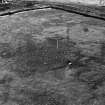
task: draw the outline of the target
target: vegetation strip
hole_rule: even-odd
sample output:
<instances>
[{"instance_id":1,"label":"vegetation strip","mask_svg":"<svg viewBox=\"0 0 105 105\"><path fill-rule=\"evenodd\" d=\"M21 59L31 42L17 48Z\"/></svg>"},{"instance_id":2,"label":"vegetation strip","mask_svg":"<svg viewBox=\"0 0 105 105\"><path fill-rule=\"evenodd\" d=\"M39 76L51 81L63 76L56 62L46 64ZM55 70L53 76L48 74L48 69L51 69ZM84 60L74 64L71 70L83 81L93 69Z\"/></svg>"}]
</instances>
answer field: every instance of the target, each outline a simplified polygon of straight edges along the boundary
<instances>
[{"instance_id":1,"label":"vegetation strip","mask_svg":"<svg viewBox=\"0 0 105 105\"><path fill-rule=\"evenodd\" d=\"M105 20L105 7L92 5L91 6L89 5L78 4L74 3L76 4L72 3L61 3L55 2L57 3L52 2L48 2L34 1L20 1L22 2L18 2L12 3L13 2L6 4L0 4L0 12L1 10L0 16L10 15L21 12L33 10L40 9L50 8L55 9L63 10L69 12L75 13L81 15L83 15L87 17L91 17L99 19Z\"/></svg>"}]
</instances>

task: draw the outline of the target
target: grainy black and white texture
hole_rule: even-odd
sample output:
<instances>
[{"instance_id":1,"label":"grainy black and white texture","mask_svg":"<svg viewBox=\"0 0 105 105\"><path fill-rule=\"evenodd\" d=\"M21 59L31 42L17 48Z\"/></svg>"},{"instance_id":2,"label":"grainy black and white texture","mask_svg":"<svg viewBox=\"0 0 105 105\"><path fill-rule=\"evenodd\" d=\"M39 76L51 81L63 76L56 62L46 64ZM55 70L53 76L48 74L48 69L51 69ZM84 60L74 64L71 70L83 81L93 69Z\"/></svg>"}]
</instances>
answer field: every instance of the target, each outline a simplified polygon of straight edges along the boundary
<instances>
[{"instance_id":1,"label":"grainy black and white texture","mask_svg":"<svg viewBox=\"0 0 105 105\"><path fill-rule=\"evenodd\" d=\"M1 16L0 19L0 105L104 105L105 103L105 43L105 21L97 19L90 17L86 17L78 14L67 12L62 10L50 9L44 9L42 10L33 10L25 12L15 14L7 16Z\"/></svg>"}]
</instances>

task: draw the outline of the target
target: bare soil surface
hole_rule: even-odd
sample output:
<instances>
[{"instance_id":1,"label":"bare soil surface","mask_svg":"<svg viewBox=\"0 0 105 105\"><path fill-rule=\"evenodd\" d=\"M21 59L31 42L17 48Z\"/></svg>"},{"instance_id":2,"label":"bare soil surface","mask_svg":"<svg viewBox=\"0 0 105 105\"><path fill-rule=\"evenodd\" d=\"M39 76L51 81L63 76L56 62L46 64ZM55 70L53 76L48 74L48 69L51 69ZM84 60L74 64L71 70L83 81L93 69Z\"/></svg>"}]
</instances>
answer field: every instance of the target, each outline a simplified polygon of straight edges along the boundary
<instances>
[{"instance_id":1,"label":"bare soil surface","mask_svg":"<svg viewBox=\"0 0 105 105\"><path fill-rule=\"evenodd\" d=\"M18 13L13 15L0 17L0 105L104 105L105 101L104 97L105 91L105 50L105 21L87 17L80 15L63 11L52 9L44 9L42 10L34 10L26 12Z\"/></svg>"}]
</instances>

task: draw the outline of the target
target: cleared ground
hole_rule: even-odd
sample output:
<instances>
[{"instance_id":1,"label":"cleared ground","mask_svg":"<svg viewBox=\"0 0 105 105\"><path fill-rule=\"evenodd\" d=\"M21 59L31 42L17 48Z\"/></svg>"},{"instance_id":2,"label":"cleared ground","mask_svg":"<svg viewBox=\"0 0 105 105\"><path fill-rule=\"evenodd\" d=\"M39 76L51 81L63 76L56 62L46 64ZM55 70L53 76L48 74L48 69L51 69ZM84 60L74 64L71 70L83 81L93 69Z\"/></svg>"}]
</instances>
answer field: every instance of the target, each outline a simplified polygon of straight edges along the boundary
<instances>
[{"instance_id":1,"label":"cleared ground","mask_svg":"<svg viewBox=\"0 0 105 105\"><path fill-rule=\"evenodd\" d=\"M92 18L86 17L79 15L58 10L46 9L41 10L36 10L20 13L8 16L4 16L0 17L0 101L0 105L104 105L105 101L104 91L105 83L105 50L105 21Z\"/></svg>"}]
</instances>

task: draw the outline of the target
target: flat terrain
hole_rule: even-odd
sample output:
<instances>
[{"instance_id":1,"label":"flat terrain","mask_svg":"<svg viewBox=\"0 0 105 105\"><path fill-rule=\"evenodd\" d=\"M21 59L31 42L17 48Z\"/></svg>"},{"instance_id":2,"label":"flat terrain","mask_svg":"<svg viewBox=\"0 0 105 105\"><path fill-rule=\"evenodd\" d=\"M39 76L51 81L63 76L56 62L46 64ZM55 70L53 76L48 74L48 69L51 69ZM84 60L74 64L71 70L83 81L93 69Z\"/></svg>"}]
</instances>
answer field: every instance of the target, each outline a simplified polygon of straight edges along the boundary
<instances>
[{"instance_id":1,"label":"flat terrain","mask_svg":"<svg viewBox=\"0 0 105 105\"><path fill-rule=\"evenodd\" d=\"M7 16L1 16L0 19L0 105L104 105L105 101L105 67L105 21L97 19L91 17L87 17L73 13L68 12L49 8L50 9L34 10L28 11L15 14Z\"/></svg>"}]
</instances>

